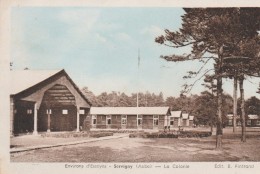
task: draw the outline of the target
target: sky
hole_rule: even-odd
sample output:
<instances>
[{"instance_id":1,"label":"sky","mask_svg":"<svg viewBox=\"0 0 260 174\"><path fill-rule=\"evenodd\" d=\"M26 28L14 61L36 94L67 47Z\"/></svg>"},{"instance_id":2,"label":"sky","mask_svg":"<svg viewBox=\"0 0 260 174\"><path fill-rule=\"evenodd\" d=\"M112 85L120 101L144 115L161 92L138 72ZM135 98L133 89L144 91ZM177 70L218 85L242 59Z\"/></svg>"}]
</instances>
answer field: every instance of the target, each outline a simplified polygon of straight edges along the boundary
<instances>
[{"instance_id":1,"label":"sky","mask_svg":"<svg viewBox=\"0 0 260 174\"><path fill-rule=\"evenodd\" d=\"M185 82L192 83L197 79L184 80L183 76L187 75L187 71L197 71L203 64L197 61L176 63L172 62L167 62L159 57L160 55L183 54L188 54L191 48L185 48L175 49L160 45L154 42L155 37L164 34L164 29L175 31L180 28L182 22L181 17L185 12L180 8L142 8L133 7L117 8L107 7L103 8L85 7L13 7L11 14L11 60L13 64L12 70L18 70L26 68L36 70L38 69L43 70L64 69L80 88L87 87L96 95L105 92L117 91L125 93L129 95L136 92L144 92L148 91L157 94L162 91L165 98L170 96L179 97L182 86ZM245 94L246 98L253 96L260 97L256 92L260 81L260 79L250 79L245 82ZM202 78L194 87L190 93L197 94L205 90ZM228 80L224 80L224 91L232 95L232 81ZM212 62L209 62L207 66L203 69L202 73L208 68L212 68ZM140 65L138 69L138 55L140 58Z\"/></svg>"}]
</instances>

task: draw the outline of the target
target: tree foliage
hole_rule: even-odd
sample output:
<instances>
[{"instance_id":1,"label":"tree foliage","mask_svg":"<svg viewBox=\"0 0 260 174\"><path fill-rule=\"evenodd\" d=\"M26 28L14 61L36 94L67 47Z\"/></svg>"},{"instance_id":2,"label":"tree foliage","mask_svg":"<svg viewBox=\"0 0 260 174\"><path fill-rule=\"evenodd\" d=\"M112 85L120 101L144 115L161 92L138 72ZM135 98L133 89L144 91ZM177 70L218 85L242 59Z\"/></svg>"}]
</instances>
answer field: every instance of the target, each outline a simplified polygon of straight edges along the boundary
<instances>
[{"instance_id":1,"label":"tree foliage","mask_svg":"<svg viewBox=\"0 0 260 174\"><path fill-rule=\"evenodd\" d=\"M222 114L223 110L222 87L222 78L228 75L232 77L234 75L232 71L234 71L232 64L225 66L224 57L231 56L231 57L238 56L238 58L243 57L249 57L254 59L255 64L247 62L248 68L243 65L238 68L242 75L240 75L240 88L242 99L244 95L242 86L243 82L244 74L252 75L253 74L259 74L259 59L257 54L259 51L259 44L260 38L257 31L260 29L260 12L259 8L187 8L183 10L186 12L182 17L182 27L177 31L171 31L167 29L165 31L165 35L158 36L155 40L155 42L171 47L176 48L191 46L192 48L190 53L183 55L178 55L162 56L160 57L168 61L181 61L209 59L214 59L214 76L217 82L217 100L218 98L217 107L218 109L216 149L221 149L222 145ZM191 85L185 85L184 87L186 91L190 92L195 83ZM242 118L244 118L244 100L242 100L242 105L241 110L243 111ZM207 74L209 71L208 69L203 75Z\"/></svg>"},{"instance_id":2,"label":"tree foliage","mask_svg":"<svg viewBox=\"0 0 260 174\"><path fill-rule=\"evenodd\" d=\"M124 93L117 92L113 91L111 93L103 92L99 95L95 96L94 93L90 91L86 86L82 90L83 94L88 98L94 107L108 106L111 107L136 107L137 105L137 94L132 94L129 96ZM146 107L159 106L164 106L165 104L163 94L161 91L158 95L147 91L146 93L139 92L139 106L141 107L148 106Z\"/></svg>"},{"instance_id":3,"label":"tree foliage","mask_svg":"<svg viewBox=\"0 0 260 174\"><path fill-rule=\"evenodd\" d=\"M249 98L245 103L246 107L246 111L247 115L250 114L260 115L260 100L254 96L254 97Z\"/></svg>"}]
</instances>

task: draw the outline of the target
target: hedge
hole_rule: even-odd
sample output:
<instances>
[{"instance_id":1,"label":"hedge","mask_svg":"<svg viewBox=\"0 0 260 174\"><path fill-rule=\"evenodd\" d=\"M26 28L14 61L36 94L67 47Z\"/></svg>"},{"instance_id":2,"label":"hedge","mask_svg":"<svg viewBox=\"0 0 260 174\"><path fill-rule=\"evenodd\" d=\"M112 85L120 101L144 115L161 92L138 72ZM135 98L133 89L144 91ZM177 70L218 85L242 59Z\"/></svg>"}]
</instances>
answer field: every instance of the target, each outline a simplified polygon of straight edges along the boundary
<instances>
[{"instance_id":1,"label":"hedge","mask_svg":"<svg viewBox=\"0 0 260 174\"><path fill-rule=\"evenodd\" d=\"M165 132L151 133L144 132L142 133L137 133L129 134L129 138L178 138L178 135L173 133L163 133Z\"/></svg>"},{"instance_id":2,"label":"hedge","mask_svg":"<svg viewBox=\"0 0 260 174\"><path fill-rule=\"evenodd\" d=\"M89 132L91 133L83 132L73 132L59 133L54 132L50 133L45 133L40 136L45 137L63 138L82 137L89 137L96 138L108 136L113 136L113 133L111 132Z\"/></svg>"},{"instance_id":3,"label":"hedge","mask_svg":"<svg viewBox=\"0 0 260 174\"><path fill-rule=\"evenodd\" d=\"M181 131L179 135L179 137L184 138L188 137L187 138L195 137L200 138L204 137L208 137L212 135L212 132L198 131Z\"/></svg>"},{"instance_id":4,"label":"hedge","mask_svg":"<svg viewBox=\"0 0 260 174\"><path fill-rule=\"evenodd\" d=\"M91 132L106 132L121 133L140 133L140 132L144 133L144 130L140 130L136 129L138 130L133 130L119 129L113 129L115 130L111 129L110 130L98 129L91 129Z\"/></svg>"},{"instance_id":5,"label":"hedge","mask_svg":"<svg viewBox=\"0 0 260 174\"><path fill-rule=\"evenodd\" d=\"M148 133L149 132L135 133L129 134L129 138L179 138L177 137L184 138L190 138L195 137L199 138L211 136L212 134L211 132L195 131L181 131L179 132L164 132Z\"/></svg>"}]
</instances>

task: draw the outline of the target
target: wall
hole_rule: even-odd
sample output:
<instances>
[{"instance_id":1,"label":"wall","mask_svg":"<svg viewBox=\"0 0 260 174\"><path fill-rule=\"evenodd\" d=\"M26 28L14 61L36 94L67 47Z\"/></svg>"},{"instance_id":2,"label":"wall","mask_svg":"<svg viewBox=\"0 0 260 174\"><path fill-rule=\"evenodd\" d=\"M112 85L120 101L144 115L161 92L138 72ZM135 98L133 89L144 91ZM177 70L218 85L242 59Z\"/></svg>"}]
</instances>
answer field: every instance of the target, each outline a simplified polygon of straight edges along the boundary
<instances>
[{"instance_id":1,"label":"wall","mask_svg":"<svg viewBox=\"0 0 260 174\"><path fill-rule=\"evenodd\" d=\"M111 118L111 128L114 129L120 129L121 127L121 115L112 115Z\"/></svg>"},{"instance_id":2,"label":"wall","mask_svg":"<svg viewBox=\"0 0 260 174\"><path fill-rule=\"evenodd\" d=\"M194 125L193 120L189 120L189 126L192 127L194 126L193 123Z\"/></svg>"},{"instance_id":3,"label":"wall","mask_svg":"<svg viewBox=\"0 0 260 174\"><path fill-rule=\"evenodd\" d=\"M106 127L106 116L104 115L97 115L97 121L96 128L98 128L105 129Z\"/></svg>"},{"instance_id":4,"label":"wall","mask_svg":"<svg viewBox=\"0 0 260 174\"><path fill-rule=\"evenodd\" d=\"M179 118L174 118L174 126L172 127L177 128L179 125Z\"/></svg>"},{"instance_id":5,"label":"wall","mask_svg":"<svg viewBox=\"0 0 260 174\"><path fill-rule=\"evenodd\" d=\"M52 114L50 114L50 130L53 131L72 131L76 129L77 125L77 111L76 106L57 106L55 107L51 107L50 109L52 110ZM39 110L38 115L38 130L41 131L47 131L48 125L48 116L46 112L47 108L46 107L42 105ZM66 109L68 110L68 114L62 114L62 110L64 109Z\"/></svg>"},{"instance_id":6,"label":"wall","mask_svg":"<svg viewBox=\"0 0 260 174\"><path fill-rule=\"evenodd\" d=\"M20 102L15 102L15 107L16 113L14 113L14 118L13 123L14 133L22 133L31 132L33 131L34 119L34 103L30 102L22 101L18 101ZM29 114L27 113L27 109L31 109L29 110L33 111Z\"/></svg>"},{"instance_id":7,"label":"wall","mask_svg":"<svg viewBox=\"0 0 260 174\"><path fill-rule=\"evenodd\" d=\"M151 115L143 115L143 129L153 129L153 116Z\"/></svg>"},{"instance_id":8,"label":"wall","mask_svg":"<svg viewBox=\"0 0 260 174\"><path fill-rule=\"evenodd\" d=\"M80 114L80 127L82 127L83 129L84 121L89 113L90 111L90 109L88 108L80 108L80 110L84 110L86 112L84 114ZM91 122L87 123L90 124L91 124ZM92 120L87 120L90 121Z\"/></svg>"},{"instance_id":9,"label":"wall","mask_svg":"<svg viewBox=\"0 0 260 174\"><path fill-rule=\"evenodd\" d=\"M182 124L183 122L182 126L184 127L188 126L188 120L187 119L183 119L183 120Z\"/></svg>"},{"instance_id":10,"label":"wall","mask_svg":"<svg viewBox=\"0 0 260 174\"><path fill-rule=\"evenodd\" d=\"M164 129L165 120L165 116L164 115L160 115L159 118L158 129Z\"/></svg>"},{"instance_id":11,"label":"wall","mask_svg":"<svg viewBox=\"0 0 260 174\"><path fill-rule=\"evenodd\" d=\"M126 128L129 129L137 129L137 116L135 115L127 115L127 123Z\"/></svg>"}]
</instances>

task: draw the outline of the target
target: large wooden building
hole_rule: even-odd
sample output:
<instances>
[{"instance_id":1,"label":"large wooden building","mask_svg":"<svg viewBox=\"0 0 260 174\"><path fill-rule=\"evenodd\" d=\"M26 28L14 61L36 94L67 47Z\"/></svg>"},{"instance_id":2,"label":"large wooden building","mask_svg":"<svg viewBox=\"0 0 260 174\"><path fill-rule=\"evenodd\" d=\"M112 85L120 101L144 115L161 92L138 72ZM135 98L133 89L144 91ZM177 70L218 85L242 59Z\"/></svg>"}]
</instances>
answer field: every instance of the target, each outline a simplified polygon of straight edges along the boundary
<instances>
[{"instance_id":1,"label":"large wooden building","mask_svg":"<svg viewBox=\"0 0 260 174\"><path fill-rule=\"evenodd\" d=\"M11 134L30 133L37 134L38 132L65 131L80 131L80 128L85 127L90 125L92 129L153 129L155 130L169 128L177 128L183 125L183 120L185 120L184 126L189 125L189 117L183 116L182 111L170 111L169 107L91 107L91 104L64 70L49 71L35 70L23 70L21 71L11 71L10 118L10 130Z\"/></svg>"},{"instance_id":2,"label":"large wooden building","mask_svg":"<svg viewBox=\"0 0 260 174\"><path fill-rule=\"evenodd\" d=\"M85 97L76 85L64 70L54 71L28 70L23 70L21 71L11 71L11 75L10 116L10 130L11 134L30 132L37 134L38 131L48 131L46 132L55 131L79 131L84 119L89 112L91 104Z\"/></svg>"},{"instance_id":3,"label":"large wooden building","mask_svg":"<svg viewBox=\"0 0 260 174\"><path fill-rule=\"evenodd\" d=\"M90 112L91 118L91 124L92 128L97 129L164 129L164 127L169 125L169 120L170 112L169 107L92 107Z\"/></svg>"}]
</instances>

